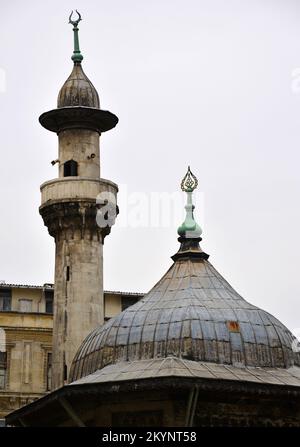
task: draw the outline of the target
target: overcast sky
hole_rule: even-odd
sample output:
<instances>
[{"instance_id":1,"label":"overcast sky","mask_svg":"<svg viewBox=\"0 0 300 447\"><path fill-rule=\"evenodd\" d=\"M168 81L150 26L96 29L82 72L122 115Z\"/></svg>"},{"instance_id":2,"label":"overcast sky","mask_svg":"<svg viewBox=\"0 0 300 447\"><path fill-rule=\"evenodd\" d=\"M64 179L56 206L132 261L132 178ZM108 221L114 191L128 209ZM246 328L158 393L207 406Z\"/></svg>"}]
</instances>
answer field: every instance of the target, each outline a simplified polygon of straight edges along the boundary
<instances>
[{"instance_id":1,"label":"overcast sky","mask_svg":"<svg viewBox=\"0 0 300 447\"><path fill-rule=\"evenodd\" d=\"M58 91L72 70L72 27L67 23L70 10L75 7L81 12L80 39L84 70L99 92L102 108L110 110L119 117L119 126L101 136L102 176L120 184L120 220L105 241L104 263L105 288L110 290L147 291L158 281L172 263L170 258L178 249L176 229L183 219L183 208L163 225L154 226L150 219L140 219L140 227L124 220L124 216L133 213L136 199L144 196L144 204L158 192L172 193L180 191L180 182L189 164L200 180L195 215L203 230L202 248L210 255L210 261L244 298L272 313L292 329L300 327L300 253L299 240L300 214L299 210L300 87L300 3L296 0L172 0L56 1L13 1L1 3L0 120L1 148L0 179L1 218L0 259L0 279L13 283L40 284L53 281L54 263L54 244L38 212L40 201L39 184L57 176L57 168L49 163L57 157L57 136L43 129L37 121L40 114L55 107Z\"/></svg>"}]
</instances>

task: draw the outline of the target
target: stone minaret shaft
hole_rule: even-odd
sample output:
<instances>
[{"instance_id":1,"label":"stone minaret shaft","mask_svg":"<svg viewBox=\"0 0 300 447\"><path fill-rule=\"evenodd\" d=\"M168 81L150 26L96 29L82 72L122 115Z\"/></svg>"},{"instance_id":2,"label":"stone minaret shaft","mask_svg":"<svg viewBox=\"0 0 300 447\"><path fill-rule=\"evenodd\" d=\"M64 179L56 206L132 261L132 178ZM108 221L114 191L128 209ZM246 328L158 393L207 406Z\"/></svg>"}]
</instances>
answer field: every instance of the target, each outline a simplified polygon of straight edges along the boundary
<instances>
[{"instance_id":1,"label":"stone minaret shaft","mask_svg":"<svg viewBox=\"0 0 300 447\"><path fill-rule=\"evenodd\" d=\"M100 159L99 140L101 133L114 127L118 121L117 117L108 111L101 110L97 91L82 70L81 62L83 58L79 50L78 29L78 21L71 21L74 32L74 52L72 58L74 65L72 72L60 91L58 98L58 108L42 114L39 121L45 128L58 134L59 146L58 160L52 163L59 163L59 178L44 183L41 187L42 200L40 212L51 236L55 239L56 248L55 255L55 281L52 367L52 386L54 390L66 383L71 363L77 350L86 336L96 327L104 322L103 289L103 246L104 238L110 231L112 218L107 225L100 225L96 215L102 212L102 222L105 221L107 202L111 209L116 209L117 185L100 177Z\"/></svg>"}]
</instances>

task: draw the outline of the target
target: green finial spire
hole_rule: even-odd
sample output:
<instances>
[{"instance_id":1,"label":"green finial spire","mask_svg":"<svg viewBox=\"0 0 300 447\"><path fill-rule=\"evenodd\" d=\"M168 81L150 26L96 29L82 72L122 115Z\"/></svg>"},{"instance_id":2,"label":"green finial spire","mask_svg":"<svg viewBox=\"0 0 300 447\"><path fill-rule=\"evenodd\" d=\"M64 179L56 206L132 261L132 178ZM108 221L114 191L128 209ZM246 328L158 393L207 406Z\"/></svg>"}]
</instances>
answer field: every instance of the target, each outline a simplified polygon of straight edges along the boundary
<instances>
[{"instance_id":1,"label":"green finial spire","mask_svg":"<svg viewBox=\"0 0 300 447\"><path fill-rule=\"evenodd\" d=\"M186 174L181 183L181 189L187 193L187 202L185 208L186 212L186 216L184 221L177 231L180 237L189 238L200 238L201 234L202 234L202 230L199 226L194 219L193 211L195 207L192 202L192 192L196 189L198 185L198 181L194 174L190 171L190 166L188 166L188 170Z\"/></svg>"},{"instance_id":2,"label":"green finial spire","mask_svg":"<svg viewBox=\"0 0 300 447\"><path fill-rule=\"evenodd\" d=\"M76 20L71 20L73 14L73 10L71 13L69 17L69 23L73 25L74 39L74 49L72 57L71 57L74 63L80 63L83 59L83 57L80 51L78 31L79 31L78 27L78 23L82 20L80 13L76 10L76 12L78 15L78 19Z\"/></svg>"}]
</instances>

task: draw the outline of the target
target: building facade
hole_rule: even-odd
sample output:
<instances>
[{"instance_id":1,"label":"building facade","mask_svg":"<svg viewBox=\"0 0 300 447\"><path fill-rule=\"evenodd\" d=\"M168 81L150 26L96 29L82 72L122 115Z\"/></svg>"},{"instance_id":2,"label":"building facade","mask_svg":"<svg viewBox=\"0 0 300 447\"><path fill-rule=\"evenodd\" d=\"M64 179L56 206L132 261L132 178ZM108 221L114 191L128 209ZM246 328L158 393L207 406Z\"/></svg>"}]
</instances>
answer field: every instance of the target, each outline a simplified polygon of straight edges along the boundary
<instances>
[{"instance_id":1,"label":"building facade","mask_svg":"<svg viewBox=\"0 0 300 447\"><path fill-rule=\"evenodd\" d=\"M52 349L53 327L53 310L54 288L53 284L45 284L41 286L33 286L1 283L0 288L0 426L4 424L4 419L7 414L41 397L50 391L52 387ZM144 294L104 291L104 317L106 321L113 317L141 298Z\"/></svg>"}]
</instances>

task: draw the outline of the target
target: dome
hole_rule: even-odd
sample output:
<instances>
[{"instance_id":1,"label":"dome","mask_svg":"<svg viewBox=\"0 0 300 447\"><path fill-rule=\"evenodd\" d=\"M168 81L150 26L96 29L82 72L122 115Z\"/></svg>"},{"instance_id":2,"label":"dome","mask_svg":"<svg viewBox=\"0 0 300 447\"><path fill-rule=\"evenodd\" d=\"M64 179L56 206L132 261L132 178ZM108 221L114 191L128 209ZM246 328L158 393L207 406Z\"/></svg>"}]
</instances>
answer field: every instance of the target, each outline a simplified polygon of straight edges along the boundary
<instances>
[{"instance_id":1,"label":"dome","mask_svg":"<svg viewBox=\"0 0 300 447\"><path fill-rule=\"evenodd\" d=\"M157 284L138 302L93 331L83 342L74 359L71 367L69 381L73 382L104 368L109 365L119 365L119 370L126 361L128 365L134 362L138 371L142 361L175 358L187 361L226 365L237 368L249 367L288 368L300 365L300 354L293 351L296 339L283 324L267 312L251 304L241 297L211 264L208 260L209 256L201 250L199 231L193 215L192 193L199 182L189 169L181 185L183 191L187 193L186 217L184 223L178 229L180 249L172 258L175 262Z\"/></svg>"},{"instance_id":2,"label":"dome","mask_svg":"<svg viewBox=\"0 0 300 447\"><path fill-rule=\"evenodd\" d=\"M69 77L64 84L59 93L58 97L57 108L82 106L87 107L100 109L100 103L98 94L95 88L91 82L87 77L84 72L82 68L81 63L75 63L72 71Z\"/></svg>"},{"instance_id":3,"label":"dome","mask_svg":"<svg viewBox=\"0 0 300 447\"><path fill-rule=\"evenodd\" d=\"M64 84L59 93L57 103L57 109L51 110L42 114L39 118L40 124L45 128L58 134L62 131L68 129L86 129L95 131L100 134L114 128L118 122L118 117L109 111L100 109L100 103L98 94L95 88L84 72L80 62L75 62L71 74Z\"/></svg>"},{"instance_id":4,"label":"dome","mask_svg":"<svg viewBox=\"0 0 300 447\"><path fill-rule=\"evenodd\" d=\"M299 354L293 353L292 346L294 338L290 331L273 316L244 300L216 270L207 259L183 254L179 257L163 277L143 299L108 321L105 325L97 328L86 338L74 359L71 370L70 381L74 381L105 367L119 362L162 358L172 356L188 360L209 362L240 366L272 367L285 368L295 365L300 366Z\"/></svg>"}]
</instances>

